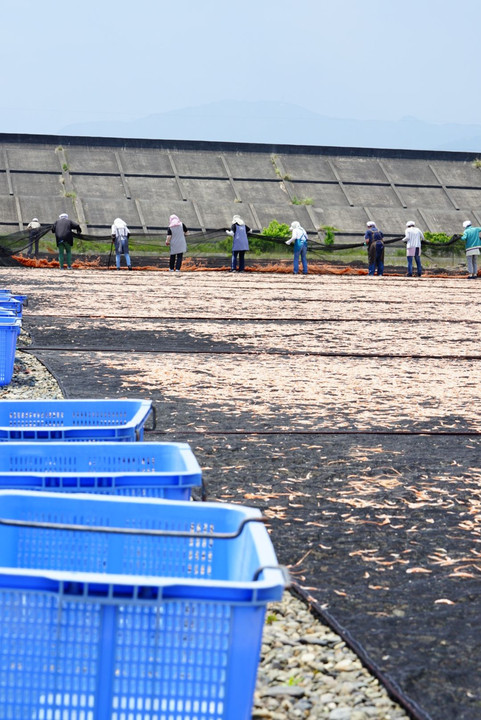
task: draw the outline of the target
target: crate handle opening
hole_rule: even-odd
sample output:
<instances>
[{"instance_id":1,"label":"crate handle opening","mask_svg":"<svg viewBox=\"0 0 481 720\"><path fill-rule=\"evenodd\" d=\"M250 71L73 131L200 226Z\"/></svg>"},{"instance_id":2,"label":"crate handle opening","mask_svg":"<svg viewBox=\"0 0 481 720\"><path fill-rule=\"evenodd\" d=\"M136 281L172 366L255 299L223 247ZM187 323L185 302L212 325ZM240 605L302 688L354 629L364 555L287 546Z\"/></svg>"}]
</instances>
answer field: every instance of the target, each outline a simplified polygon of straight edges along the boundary
<instances>
[{"instance_id":1,"label":"crate handle opening","mask_svg":"<svg viewBox=\"0 0 481 720\"><path fill-rule=\"evenodd\" d=\"M147 417L146 419L150 418L152 415L152 427L148 427L148 428L144 426L144 432L153 432L156 430L157 426L157 415L156 408L153 404L151 407L151 411Z\"/></svg>"},{"instance_id":2,"label":"crate handle opening","mask_svg":"<svg viewBox=\"0 0 481 720\"><path fill-rule=\"evenodd\" d=\"M279 570L283 576L285 587L290 587L292 581L291 580L290 574L286 566L280 565L266 565L258 568L253 576L253 581L257 581L264 570L270 569L273 570Z\"/></svg>"},{"instance_id":3,"label":"crate handle opening","mask_svg":"<svg viewBox=\"0 0 481 720\"><path fill-rule=\"evenodd\" d=\"M0 518L0 525L38 529L45 529L114 534L136 535L156 537L190 538L197 539L216 539L225 540L237 538L242 532L246 524L251 522L262 523L268 522L265 517L244 518L240 523L236 531L229 533L211 532L179 531L154 529L111 527L107 526L82 525L65 523L55 523L5 518Z\"/></svg>"}]
</instances>

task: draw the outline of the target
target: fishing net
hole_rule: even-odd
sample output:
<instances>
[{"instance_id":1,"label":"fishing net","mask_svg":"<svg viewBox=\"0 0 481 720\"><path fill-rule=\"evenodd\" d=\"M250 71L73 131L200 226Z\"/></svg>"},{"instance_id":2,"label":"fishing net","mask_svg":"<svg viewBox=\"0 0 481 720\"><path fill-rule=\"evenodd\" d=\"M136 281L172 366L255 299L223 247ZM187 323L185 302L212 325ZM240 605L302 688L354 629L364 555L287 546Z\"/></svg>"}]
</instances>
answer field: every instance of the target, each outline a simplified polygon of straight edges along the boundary
<instances>
[{"instance_id":1,"label":"fishing net","mask_svg":"<svg viewBox=\"0 0 481 720\"><path fill-rule=\"evenodd\" d=\"M32 249L32 239L30 230L24 230L0 236L0 265L6 266L25 265L39 265L39 261L31 261L22 255ZM227 252L232 238L227 236L224 228L202 231L190 232L186 237L188 247L198 251L219 251ZM154 255L169 251L165 244L166 230L153 233L132 232L129 239L130 252ZM89 254L89 246L100 255L116 256L110 234L101 235L81 234L73 232L74 238L79 241ZM352 243L332 244L328 245L320 241L317 236L309 238L309 252L317 255L359 248L365 245L364 240ZM255 233L249 233L249 238L256 243L256 253L268 252L275 248L286 250L286 238ZM52 235L52 225L42 225L36 232L37 241L47 238L50 242L46 244L48 252L56 252L55 239ZM460 242L460 235L454 235L446 242L436 242L424 240L423 245L432 249L443 249ZM401 242L402 236L384 239L385 245ZM56 261L41 260L41 266L55 266ZM142 265L138 257L136 265ZM93 263L99 265L98 261Z\"/></svg>"}]
</instances>

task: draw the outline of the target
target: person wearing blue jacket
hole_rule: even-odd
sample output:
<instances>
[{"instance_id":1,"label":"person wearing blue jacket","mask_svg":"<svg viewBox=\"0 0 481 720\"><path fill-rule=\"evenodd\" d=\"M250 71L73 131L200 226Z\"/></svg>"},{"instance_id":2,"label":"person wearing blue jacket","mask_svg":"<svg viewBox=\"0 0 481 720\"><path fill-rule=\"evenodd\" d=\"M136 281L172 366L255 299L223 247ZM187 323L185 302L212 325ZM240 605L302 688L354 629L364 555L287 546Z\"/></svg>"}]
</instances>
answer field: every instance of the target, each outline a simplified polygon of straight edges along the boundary
<instances>
[{"instance_id":1,"label":"person wearing blue jacket","mask_svg":"<svg viewBox=\"0 0 481 720\"><path fill-rule=\"evenodd\" d=\"M477 278L477 257L480 253L481 243L480 237L481 227L473 227L471 221L467 220L463 223L464 232L460 239L465 241L467 264L469 274L467 279L473 279Z\"/></svg>"}]
</instances>

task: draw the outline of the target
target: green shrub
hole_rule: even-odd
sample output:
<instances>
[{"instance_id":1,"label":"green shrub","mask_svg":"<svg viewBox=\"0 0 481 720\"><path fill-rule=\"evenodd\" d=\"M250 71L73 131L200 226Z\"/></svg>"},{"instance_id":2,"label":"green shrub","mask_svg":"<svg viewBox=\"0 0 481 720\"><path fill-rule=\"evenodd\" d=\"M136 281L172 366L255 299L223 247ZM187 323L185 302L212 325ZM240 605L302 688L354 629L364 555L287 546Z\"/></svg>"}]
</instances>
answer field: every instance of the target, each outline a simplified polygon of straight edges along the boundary
<instances>
[{"instance_id":1,"label":"green shrub","mask_svg":"<svg viewBox=\"0 0 481 720\"><path fill-rule=\"evenodd\" d=\"M325 225L327 226L321 226L319 229L324 232L324 245L333 245L335 238L335 233L340 231L335 227Z\"/></svg>"},{"instance_id":2,"label":"green shrub","mask_svg":"<svg viewBox=\"0 0 481 720\"><path fill-rule=\"evenodd\" d=\"M425 239L431 242L440 243L448 243L452 238L445 233L435 233L427 231L424 234Z\"/></svg>"},{"instance_id":3,"label":"green shrub","mask_svg":"<svg viewBox=\"0 0 481 720\"><path fill-rule=\"evenodd\" d=\"M426 252L435 255L443 255L448 252L455 254L453 255L461 254L464 250L464 243L459 241L454 243L447 247L444 246L452 239L445 233L434 233L428 231L424 233L425 240L438 244L438 247L431 245L426 246Z\"/></svg>"},{"instance_id":4,"label":"green shrub","mask_svg":"<svg viewBox=\"0 0 481 720\"><path fill-rule=\"evenodd\" d=\"M261 234L267 236L283 238L290 238L291 234L290 226L284 223L280 223L276 220L272 220L267 227L262 229Z\"/></svg>"},{"instance_id":5,"label":"green shrub","mask_svg":"<svg viewBox=\"0 0 481 720\"><path fill-rule=\"evenodd\" d=\"M275 251L286 252L288 249L284 243L278 243L274 241L260 238L249 238L249 244L250 250L256 254ZM272 220L267 227L263 228L260 234L269 237L286 239L291 237L291 231L289 225L284 223L280 223L276 220Z\"/></svg>"}]
</instances>

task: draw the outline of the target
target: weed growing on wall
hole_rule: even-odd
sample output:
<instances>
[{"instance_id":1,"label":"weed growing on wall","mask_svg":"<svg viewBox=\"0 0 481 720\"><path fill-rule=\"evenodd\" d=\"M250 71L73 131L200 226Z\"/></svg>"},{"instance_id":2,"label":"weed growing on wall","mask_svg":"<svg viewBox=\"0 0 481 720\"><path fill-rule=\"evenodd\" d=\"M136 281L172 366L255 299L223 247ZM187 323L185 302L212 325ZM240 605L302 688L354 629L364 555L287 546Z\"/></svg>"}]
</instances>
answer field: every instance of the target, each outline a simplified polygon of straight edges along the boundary
<instances>
[{"instance_id":1,"label":"weed growing on wall","mask_svg":"<svg viewBox=\"0 0 481 720\"><path fill-rule=\"evenodd\" d=\"M304 198L298 198L294 195L292 199L292 204L297 205L312 205L313 203L313 199L308 197Z\"/></svg>"}]
</instances>

